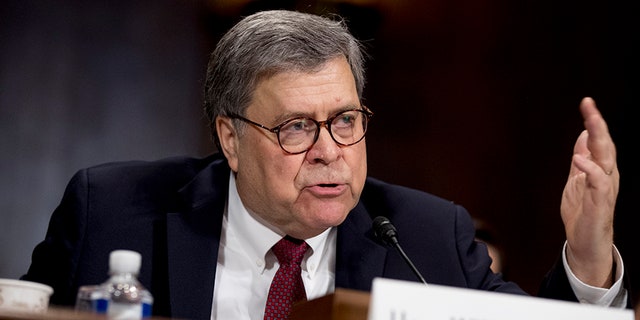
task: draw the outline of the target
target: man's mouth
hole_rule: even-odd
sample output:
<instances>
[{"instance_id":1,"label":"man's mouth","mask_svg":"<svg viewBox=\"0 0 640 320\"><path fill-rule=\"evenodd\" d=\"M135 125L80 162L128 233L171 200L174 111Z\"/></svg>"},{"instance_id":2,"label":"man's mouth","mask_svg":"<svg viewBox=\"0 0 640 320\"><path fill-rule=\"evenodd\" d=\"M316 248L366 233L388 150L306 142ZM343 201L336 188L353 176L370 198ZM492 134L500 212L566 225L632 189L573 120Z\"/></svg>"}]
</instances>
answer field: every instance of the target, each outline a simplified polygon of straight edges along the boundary
<instances>
[{"instance_id":1,"label":"man's mouth","mask_svg":"<svg viewBox=\"0 0 640 320\"><path fill-rule=\"evenodd\" d=\"M307 188L307 190L317 197L333 197L338 196L344 193L347 188L346 184L328 183L322 183L320 184L313 185Z\"/></svg>"}]
</instances>

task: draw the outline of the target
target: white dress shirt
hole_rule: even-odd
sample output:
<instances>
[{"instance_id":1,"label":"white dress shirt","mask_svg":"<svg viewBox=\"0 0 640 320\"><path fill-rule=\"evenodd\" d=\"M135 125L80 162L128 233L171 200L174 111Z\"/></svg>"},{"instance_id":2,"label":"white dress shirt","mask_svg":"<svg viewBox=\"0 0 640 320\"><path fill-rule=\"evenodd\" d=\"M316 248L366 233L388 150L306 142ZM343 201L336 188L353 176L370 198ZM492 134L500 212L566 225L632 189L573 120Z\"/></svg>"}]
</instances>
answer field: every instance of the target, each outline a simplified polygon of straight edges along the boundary
<instances>
[{"instance_id":1,"label":"white dress shirt","mask_svg":"<svg viewBox=\"0 0 640 320\"><path fill-rule=\"evenodd\" d=\"M245 208L238 194L233 174L231 173L227 206L224 215L217 264L211 319L263 319L266 301L271 282L279 266L277 259L270 249L277 242L286 235L262 219ZM315 237L305 240L309 246L301 265L303 282L308 299L318 298L334 291L335 272L336 228L331 228Z\"/></svg>"},{"instance_id":2,"label":"white dress shirt","mask_svg":"<svg viewBox=\"0 0 640 320\"><path fill-rule=\"evenodd\" d=\"M582 303L622 308L626 308L627 296L627 290L622 285L622 279L624 272L624 266L619 252L615 246L613 247L614 261L616 266L615 275L615 281L611 288L607 289L591 286L580 281L573 273L569 267L566 256L566 250L567 244L566 241L562 252L562 258L565 271L566 272L571 286L579 301Z\"/></svg>"},{"instance_id":3,"label":"white dress shirt","mask_svg":"<svg viewBox=\"0 0 640 320\"><path fill-rule=\"evenodd\" d=\"M238 194L234 176L232 172L229 182L229 192L227 206L224 215L217 264L211 316L211 320L242 319L263 319L267 295L272 280L279 266L277 259L269 249L285 235L276 228L245 208ZM303 282L309 300L334 292L335 286L336 228L331 228L317 236L306 240L311 250L307 251L301 265ZM616 267L616 282L609 290L590 286L577 279L568 266L565 254L566 244L563 253L563 263L572 288L580 302L615 307L625 307L627 291L622 286L623 264L618 251L614 248Z\"/></svg>"}]
</instances>

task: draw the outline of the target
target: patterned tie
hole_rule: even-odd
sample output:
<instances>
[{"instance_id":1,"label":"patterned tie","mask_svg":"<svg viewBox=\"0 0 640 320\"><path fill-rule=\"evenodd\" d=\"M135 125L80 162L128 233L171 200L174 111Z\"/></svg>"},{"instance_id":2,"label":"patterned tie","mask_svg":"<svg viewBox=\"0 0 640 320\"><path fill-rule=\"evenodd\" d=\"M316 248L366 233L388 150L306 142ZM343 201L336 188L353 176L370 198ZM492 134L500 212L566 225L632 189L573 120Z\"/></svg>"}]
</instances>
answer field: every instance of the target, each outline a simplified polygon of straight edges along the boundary
<instances>
[{"instance_id":1,"label":"patterned tie","mask_svg":"<svg viewBox=\"0 0 640 320\"><path fill-rule=\"evenodd\" d=\"M272 250L278 259L280 266L273 279L270 288L266 304L264 318L265 320L288 319L289 314L294 303L307 299L301 275L301 269L300 264L308 247L307 243L301 240L286 236L273 246Z\"/></svg>"}]
</instances>

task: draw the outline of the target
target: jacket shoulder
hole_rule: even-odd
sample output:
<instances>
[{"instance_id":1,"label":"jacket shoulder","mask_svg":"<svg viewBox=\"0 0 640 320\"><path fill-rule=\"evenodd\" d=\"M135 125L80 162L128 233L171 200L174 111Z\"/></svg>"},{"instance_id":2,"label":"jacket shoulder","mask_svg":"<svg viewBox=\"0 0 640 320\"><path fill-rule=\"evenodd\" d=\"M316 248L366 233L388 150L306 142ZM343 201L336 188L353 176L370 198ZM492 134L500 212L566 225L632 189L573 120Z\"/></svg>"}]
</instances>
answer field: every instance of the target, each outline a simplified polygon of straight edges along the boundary
<instances>
[{"instance_id":1,"label":"jacket shoulder","mask_svg":"<svg viewBox=\"0 0 640 320\"><path fill-rule=\"evenodd\" d=\"M426 228L443 228L450 229L457 220L461 218L468 222L469 226L472 227L470 216L466 209L462 206L451 201L424 191L403 186L387 183L374 178L367 178L367 180L361 196L360 205L364 206L371 219L377 216L385 216L395 223L398 228L404 225L411 229L419 227Z\"/></svg>"},{"instance_id":2,"label":"jacket shoulder","mask_svg":"<svg viewBox=\"0 0 640 320\"><path fill-rule=\"evenodd\" d=\"M152 161L140 160L121 161L105 163L85 168L76 172L75 177L80 175L85 176L92 182L123 184L132 181L153 183L172 184L171 182L178 184L184 184L190 180L207 166L216 162L222 162L224 159L216 155L200 158L182 156L170 157Z\"/></svg>"},{"instance_id":3,"label":"jacket shoulder","mask_svg":"<svg viewBox=\"0 0 640 320\"><path fill-rule=\"evenodd\" d=\"M408 204L421 205L428 204L432 206L448 207L456 205L451 201L421 190L415 189L404 186L388 183L368 176L364 187L361 199L365 204L370 203L375 203L379 205L386 203L393 204Z\"/></svg>"},{"instance_id":4,"label":"jacket shoulder","mask_svg":"<svg viewBox=\"0 0 640 320\"><path fill-rule=\"evenodd\" d=\"M224 171L228 175L226 160L221 155L217 154L202 158L188 157L172 157L150 161L135 160L131 161L121 161L105 163L85 168L76 172L70 181L65 191L65 195L99 195L106 200L114 202L121 201L127 202L134 195L148 199L155 199L161 202L172 199L179 190L191 181L200 173L209 167L222 175Z\"/></svg>"}]
</instances>

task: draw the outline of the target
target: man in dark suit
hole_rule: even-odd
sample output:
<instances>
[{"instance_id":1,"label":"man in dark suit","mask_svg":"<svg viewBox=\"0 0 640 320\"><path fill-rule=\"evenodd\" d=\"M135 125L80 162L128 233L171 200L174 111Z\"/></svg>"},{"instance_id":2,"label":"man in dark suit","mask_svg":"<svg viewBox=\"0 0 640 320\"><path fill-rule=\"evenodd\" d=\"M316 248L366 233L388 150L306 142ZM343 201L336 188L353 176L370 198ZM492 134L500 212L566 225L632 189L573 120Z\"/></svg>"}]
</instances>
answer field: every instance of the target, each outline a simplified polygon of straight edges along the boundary
<instances>
[{"instance_id":1,"label":"man in dark suit","mask_svg":"<svg viewBox=\"0 0 640 320\"><path fill-rule=\"evenodd\" d=\"M31 267L23 279L50 284L54 289L52 304L73 305L78 286L105 281L109 251L127 248L142 253L141 281L155 296L153 310L155 315L194 319L263 319L272 281L280 264L271 247L286 236L307 247L300 269L306 299L324 296L339 287L370 291L372 279L378 277L417 281L417 277L398 252L375 237L371 222L377 216L387 216L401 232L404 250L428 283L519 294L526 294L516 285L491 272L487 249L474 241L473 222L465 208L424 192L392 185L367 177L365 134L372 112L361 103L364 82L363 53L343 22L290 11L266 11L246 17L225 34L210 57L205 88L205 110L221 153L203 159L173 158L152 162L126 162L106 164L79 171L70 182L59 207L54 211L45 240L35 248ZM605 122L591 99L586 98L580 103L586 129L576 142L570 175L563 195L561 211L568 238L562 256L543 284L540 296L618 307L628 306L626 289L622 286L622 261L614 246L612 220L619 182L615 150Z\"/></svg>"}]
</instances>

